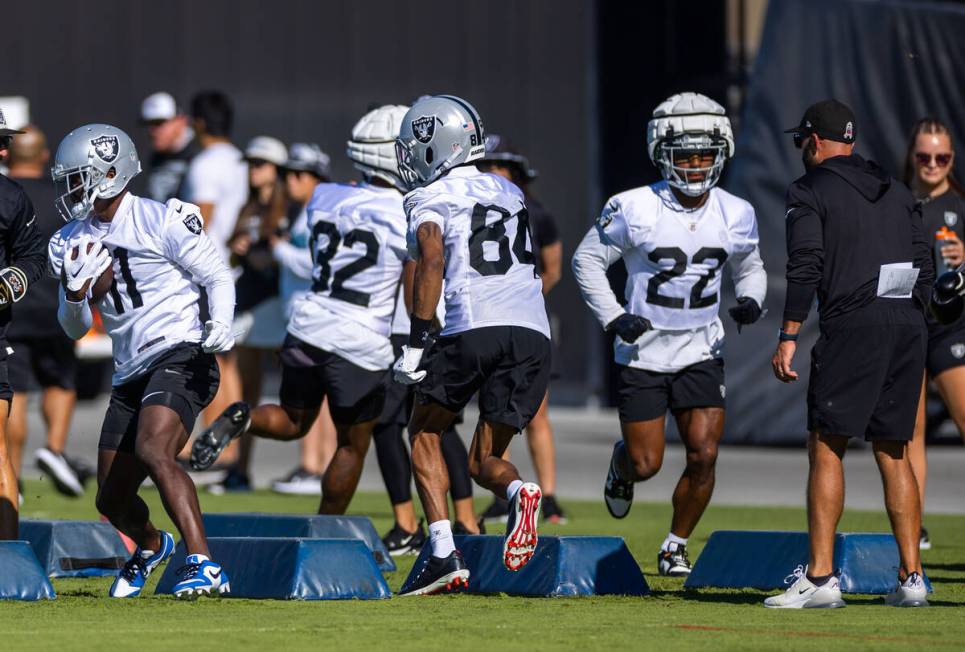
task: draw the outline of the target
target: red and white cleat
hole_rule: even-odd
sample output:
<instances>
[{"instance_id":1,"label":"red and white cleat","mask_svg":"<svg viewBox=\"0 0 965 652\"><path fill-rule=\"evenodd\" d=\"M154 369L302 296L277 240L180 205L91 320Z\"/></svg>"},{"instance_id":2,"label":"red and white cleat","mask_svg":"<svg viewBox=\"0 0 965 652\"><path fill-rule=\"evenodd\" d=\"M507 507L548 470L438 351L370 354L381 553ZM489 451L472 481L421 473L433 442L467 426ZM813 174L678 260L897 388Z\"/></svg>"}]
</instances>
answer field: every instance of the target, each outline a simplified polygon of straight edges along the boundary
<instances>
[{"instance_id":1,"label":"red and white cleat","mask_svg":"<svg viewBox=\"0 0 965 652\"><path fill-rule=\"evenodd\" d=\"M542 495L540 487L534 483L524 483L517 492L510 504L509 514L504 545L503 559L505 567L511 571L517 571L527 564L534 555L538 542L537 525L539 518Z\"/></svg>"}]
</instances>

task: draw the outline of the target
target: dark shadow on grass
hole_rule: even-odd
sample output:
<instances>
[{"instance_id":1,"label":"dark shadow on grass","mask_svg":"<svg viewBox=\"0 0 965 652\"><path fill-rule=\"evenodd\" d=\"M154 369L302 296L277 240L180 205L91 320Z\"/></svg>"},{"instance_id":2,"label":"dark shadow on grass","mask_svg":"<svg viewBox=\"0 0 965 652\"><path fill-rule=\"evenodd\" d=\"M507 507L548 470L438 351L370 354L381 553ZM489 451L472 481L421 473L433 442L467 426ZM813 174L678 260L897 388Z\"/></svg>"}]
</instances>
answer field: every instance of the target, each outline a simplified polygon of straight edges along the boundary
<instances>
[{"instance_id":1,"label":"dark shadow on grass","mask_svg":"<svg viewBox=\"0 0 965 652\"><path fill-rule=\"evenodd\" d=\"M715 603L744 604L760 604L768 594L763 592L758 593L738 592L726 592L702 589L685 589L681 591L668 591L664 593L689 601Z\"/></svg>"},{"instance_id":2,"label":"dark shadow on grass","mask_svg":"<svg viewBox=\"0 0 965 652\"><path fill-rule=\"evenodd\" d=\"M927 563L925 569L926 575L930 569L965 572L965 564L961 563Z\"/></svg>"},{"instance_id":3,"label":"dark shadow on grass","mask_svg":"<svg viewBox=\"0 0 965 652\"><path fill-rule=\"evenodd\" d=\"M58 597L79 597L102 598L107 596L102 592L96 592L89 590L58 590L57 593Z\"/></svg>"}]
</instances>

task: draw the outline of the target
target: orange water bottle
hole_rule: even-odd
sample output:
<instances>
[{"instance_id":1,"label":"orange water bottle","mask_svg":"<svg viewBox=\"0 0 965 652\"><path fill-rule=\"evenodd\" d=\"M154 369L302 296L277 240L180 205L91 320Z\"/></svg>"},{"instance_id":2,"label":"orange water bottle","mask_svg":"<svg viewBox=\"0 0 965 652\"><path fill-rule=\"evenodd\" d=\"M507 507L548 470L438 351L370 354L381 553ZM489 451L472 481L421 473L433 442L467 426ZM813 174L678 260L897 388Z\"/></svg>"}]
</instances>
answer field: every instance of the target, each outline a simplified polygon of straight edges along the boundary
<instances>
[{"instance_id":1,"label":"orange water bottle","mask_svg":"<svg viewBox=\"0 0 965 652\"><path fill-rule=\"evenodd\" d=\"M946 226L942 226L935 234L935 254L936 262L940 259L942 260L946 269L941 271L945 271L954 269L954 265L949 260L943 253L943 247L950 243L949 240L954 240L956 237L953 231Z\"/></svg>"}]
</instances>

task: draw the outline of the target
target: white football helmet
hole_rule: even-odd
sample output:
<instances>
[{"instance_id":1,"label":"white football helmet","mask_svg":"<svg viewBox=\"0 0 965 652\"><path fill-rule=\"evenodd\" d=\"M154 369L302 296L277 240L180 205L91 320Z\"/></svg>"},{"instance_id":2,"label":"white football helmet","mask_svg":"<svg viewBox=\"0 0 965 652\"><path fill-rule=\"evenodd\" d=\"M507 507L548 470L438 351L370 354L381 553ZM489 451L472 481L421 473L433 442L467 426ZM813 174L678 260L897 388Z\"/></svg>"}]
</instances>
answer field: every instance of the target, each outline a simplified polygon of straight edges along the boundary
<instances>
[{"instance_id":1,"label":"white football helmet","mask_svg":"<svg viewBox=\"0 0 965 652\"><path fill-rule=\"evenodd\" d=\"M58 211L65 221L84 219L88 216L96 199L117 197L142 169L133 141L124 131L107 124L90 124L76 128L63 139L58 147L51 172L52 177L58 190L58 197L55 202ZM111 177L107 176L112 169L115 174Z\"/></svg>"},{"instance_id":2,"label":"white football helmet","mask_svg":"<svg viewBox=\"0 0 965 652\"><path fill-rule=\"evenodd\" d=\"M361 171L366 178L374 177L390 183L404 193L407 189L399 175L398 160L396 154L395 141L399 134L402 119L409 107L400 105L385 105L368 112L353 127L351 138L347 143L347 155L353 162L355 168Z\"/></svg>"},{"instance_id":3,"label":"white football helmet","mask_svg":"<svg viewBox=\"0 0 965 652\"><path fill-rule=\"evenodd\" d=\"M671 96L655 109L647 129L648 151L651 159L669 185L692 197L698 197L711 189L718 181L726 160L732 157L734 152L734 141L730 122L722 106L710 98L698 93L686 92ZM686 168L674 165L674 154L708 151L714 151L714 163L708 168ZM688 173L692 176L696 173L702 173L702 181L691 181Z\"/></svg>"},{"instance_id":4,"label":"white football helmet","mask_svg":"<svg viewBox=\"0 0 965 652\"><path fill-rule=\"evenodd\" d=\"M400 175L409 190L431 183L454 167L481 159L485 156L484 131L481 119L477 111L465 100L451 95L438 95L421 98L410 108L403 118L396 144Z\"/></svg>"}]
</instances>

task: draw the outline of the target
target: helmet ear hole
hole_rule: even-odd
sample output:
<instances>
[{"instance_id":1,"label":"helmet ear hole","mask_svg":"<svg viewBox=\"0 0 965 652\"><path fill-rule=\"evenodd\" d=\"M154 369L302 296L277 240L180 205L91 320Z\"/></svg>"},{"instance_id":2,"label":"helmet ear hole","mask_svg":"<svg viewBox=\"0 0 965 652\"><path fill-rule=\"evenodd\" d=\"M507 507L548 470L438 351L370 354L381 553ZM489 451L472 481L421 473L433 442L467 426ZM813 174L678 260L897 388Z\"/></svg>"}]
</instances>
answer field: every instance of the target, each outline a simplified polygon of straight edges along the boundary
<instances>
[{"instance_id":1,"label":"helmet ear hole","mask_svg":"<svg viewBox=\"0 0 965 652\"><path fill-rule=\"evenodd\" d=\"M433 148L429 147L425 149L425 163L431 165L434 159Z\"/></svg>"}]
</instances>

